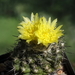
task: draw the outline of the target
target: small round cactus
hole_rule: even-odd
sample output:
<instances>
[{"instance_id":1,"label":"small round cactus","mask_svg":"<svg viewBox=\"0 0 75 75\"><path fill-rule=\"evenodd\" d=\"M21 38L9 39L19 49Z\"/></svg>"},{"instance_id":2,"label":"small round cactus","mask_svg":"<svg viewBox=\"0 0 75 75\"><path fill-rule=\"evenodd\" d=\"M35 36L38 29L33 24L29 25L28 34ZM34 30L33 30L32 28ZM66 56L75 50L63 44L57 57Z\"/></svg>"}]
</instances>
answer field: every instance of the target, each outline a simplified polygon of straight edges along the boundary
<instances>
[{"instance_id":1,"label":"small round cactus","mask_svg":"<svg viewBox=\"0 0 75 75\"><path fill-rule=\"evenodd\" d=\"M64 45L63 39L61 38L63 35L63 30L59 29L63 26L61 25L57 27L56 26L57 19L56 19L51 22L51 18L48 19L48 22L45 17L41 17L41 19L36 12L35 16L32 12L31 17L31 21L29 18L25 17L23 17L24 19L25 20L20 23L20 26L18 26L18 30L20 34L18 38L19 38L18 44L17 45L14 49L12 56L14 60L13 59L13 63L15 71L19 73L20 71L21 75L52 75L52 73L54 73L58 71L59 69L63 69L62 62L63 59Z\"/></svg>"}]
</instances>

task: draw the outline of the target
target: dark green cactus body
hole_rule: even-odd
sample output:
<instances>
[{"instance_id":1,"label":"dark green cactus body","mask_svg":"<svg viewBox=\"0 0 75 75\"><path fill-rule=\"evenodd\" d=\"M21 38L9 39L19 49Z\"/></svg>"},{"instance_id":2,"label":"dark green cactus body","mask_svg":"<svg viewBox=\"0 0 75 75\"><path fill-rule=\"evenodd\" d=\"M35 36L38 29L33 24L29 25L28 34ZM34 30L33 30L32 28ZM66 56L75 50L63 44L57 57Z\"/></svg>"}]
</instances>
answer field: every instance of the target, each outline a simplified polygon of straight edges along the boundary
<instances>
[{"instance_id":1,"label":"dark green cactus body","mask_svg":"<svg viewBox=\"0 0 75 75\"><path fill-rule=\"evenodd\" d=\"M59 41L59 43L53 43L48 46L50 47L46 47L41 44L37 45L36 44L31 42L30 44L26 43L24 40L20 40L17 46L16 47L15 49L14 47L14 51L12 55L14 59L13 63L14 65L14 67L16 71L20 71L22 74L20 75L48 75L53 72L57 71L57 70L62 68L62 67L61 63L63 58L63 54L64 46L60 45L63 43ZM16 54L17 53L19 54Z\"/></svg>"}]
</instances>

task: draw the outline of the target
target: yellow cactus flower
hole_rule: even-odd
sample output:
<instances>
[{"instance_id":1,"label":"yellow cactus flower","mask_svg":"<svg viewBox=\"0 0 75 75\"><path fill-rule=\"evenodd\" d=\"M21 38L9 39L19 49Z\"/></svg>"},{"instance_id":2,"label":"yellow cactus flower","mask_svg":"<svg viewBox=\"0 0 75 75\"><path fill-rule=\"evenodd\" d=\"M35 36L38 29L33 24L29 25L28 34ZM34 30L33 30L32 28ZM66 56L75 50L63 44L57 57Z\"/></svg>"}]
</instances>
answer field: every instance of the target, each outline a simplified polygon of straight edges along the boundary
<instances>
[{"instance_id":1,"label":"yellow cactus flower","mask_svg":"<svg viewBox=\"0 0 75 75\"><path fill-rule=\"evenodd\" d=\"M25 41L29 43L31 41L37 41L37 44L41 44L41 43L46 46L47 46L51 43L57 42L55 43L57 43L59 39L63 34L62 32L64 31L59 29L63 26L61 25L57 27L56 26L57 19L56 19L51 22L51 18L50 17L47 22L47 19L44 17L39 18L38 13L35 14L35 16L32 12L31 17L31 21L29 18L25 17L23 17L24 19L25 20L20 23L22 25L18 26L19 29L18 30L20 33L19 38L25 40L27 40Z\"/></svg>"}]
</instances>

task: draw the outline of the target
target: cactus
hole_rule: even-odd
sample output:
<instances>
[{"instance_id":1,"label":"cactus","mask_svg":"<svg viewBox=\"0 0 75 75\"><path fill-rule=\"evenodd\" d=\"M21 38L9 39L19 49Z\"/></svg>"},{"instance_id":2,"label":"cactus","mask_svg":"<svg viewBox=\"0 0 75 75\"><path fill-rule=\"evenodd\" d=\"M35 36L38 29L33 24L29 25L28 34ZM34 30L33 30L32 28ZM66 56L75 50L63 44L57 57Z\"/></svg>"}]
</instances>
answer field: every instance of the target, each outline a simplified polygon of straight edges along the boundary
<instances>
[{"instance_id":1,"label":"cactus","mask_svg":"<svg viewBox=\"0 0 75 75\"><path fill-rule=\"evenodd\" d=\"M63 57L64 47L64 43L62 38L61 38L63 35L63 30L61 30L59 29L63 26L61 24L60 26L56 28L56 24L57 20L56 18L53 22L51 22L51 18L49 18L48 22L45 17L43 17L39 18L37 13L35 16L32 12L31 17L31 22L29 18L23 17L24 19L25 20L20 23L22 25L17 27L19 28L18 30L20 33L18 41L18 43L14 49L13 54L12 52L12 56L14 60L13 59L13 64L15 71L22 75L49 75L56 72L58 70L63 68L62 63Z\"/></svg>"}]
</instances>

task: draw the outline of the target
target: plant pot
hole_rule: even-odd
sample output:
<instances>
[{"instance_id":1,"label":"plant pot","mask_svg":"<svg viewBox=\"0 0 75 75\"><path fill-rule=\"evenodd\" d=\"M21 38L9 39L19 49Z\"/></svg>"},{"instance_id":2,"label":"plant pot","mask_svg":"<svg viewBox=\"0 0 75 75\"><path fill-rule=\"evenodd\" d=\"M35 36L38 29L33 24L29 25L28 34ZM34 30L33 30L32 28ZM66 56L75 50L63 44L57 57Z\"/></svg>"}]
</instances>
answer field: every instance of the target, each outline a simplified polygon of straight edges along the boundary
<instances>
[{"instance_id":1,"label":"plant pot","mask_svg":"<svg viewBox=\"0 0 75 75\"><path fill-rule=\"evenodd\" d=\"M13 75L12 72L14 72L12 67L13 67L13 64L10 63L12 62L13 59L10 57L11 56L11 53L7 53L2 55L0 55L0 75ZM66 54L64 53L64 57L65 59L63 59L63 67L64 67L64 71L67 75L75 75L75 72L72 67L70 62L67 56L66 56ZM7 70L10 70L7 72ZM6 74L4 72L6 72ZM21 75L20 73L19 75ZM6 64L6 65L3 64ZM8 62L9 62L9 63ZM6 65L7 65L7 66ZM9 66L8 66L9 65ZM15 74L14 75L15 75ZM17 74L16 74L17 75ZM52 75L53 75L53 74Z\"/></svg>"},{"instance_id":2,"label":"plant pot","mask_svg":"<svg viewBox=\"0 0 75 75\"><path fill-rule=\"evenodd\" d=\"M63 65L65 70L67 74L68 75L75 75L75 72L68 58L66 54L64 53L65 60L64 58L63 62L64 64Z\"/></svg>"}]
</instances>

